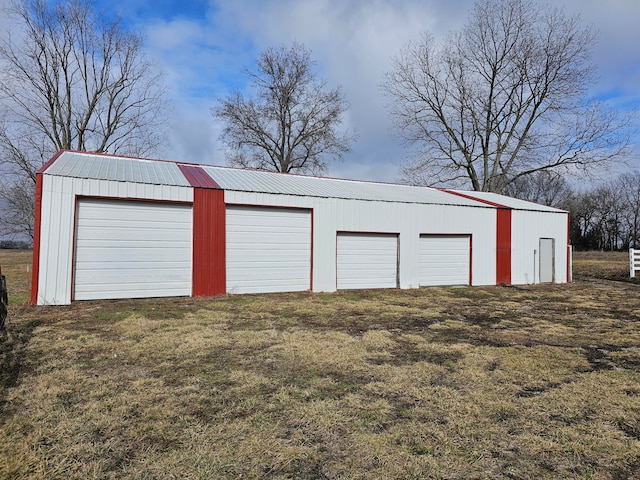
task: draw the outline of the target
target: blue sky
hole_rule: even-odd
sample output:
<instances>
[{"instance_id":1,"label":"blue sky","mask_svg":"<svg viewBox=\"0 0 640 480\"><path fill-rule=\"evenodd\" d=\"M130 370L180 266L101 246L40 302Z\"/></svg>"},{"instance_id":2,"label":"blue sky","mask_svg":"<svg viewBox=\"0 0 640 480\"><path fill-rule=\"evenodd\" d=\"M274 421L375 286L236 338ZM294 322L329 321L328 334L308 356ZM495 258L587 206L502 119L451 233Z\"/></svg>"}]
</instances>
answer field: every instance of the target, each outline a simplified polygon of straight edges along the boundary
<instances>
[{"instance_id":1,"label":"blue sky","mask_svg":"<svg viewBox=\"0 0 640 480\"><path fill-rule=\"evenodd\" d=\"M170 146L162 156L169 159L218 164L225 164L225 155L218 139L221 127L209 113L217 98L245 85L244 67L252 68L258 53L266 47L285 44L297 39L311 49L320 75L331 86L340 85L351 105L344 124L358 130L360 137L342 163L332 163L329 170L331 176L394 182L398 174L396 165L409 153L394 136L379 86L393 56L409 41L428 30L438 39L463 25L474 0L165 0L99 0L99 5L107 11L121 15L129 26L145 36L148 56L159 64L164 72L174 107ZM554 5L563 7L568 14L580 14L584 24L592 24L601 34L593 54L600 78L591 93L618 108L640 107L640 0L550 0Z\"/></svg>"}]
</instances>

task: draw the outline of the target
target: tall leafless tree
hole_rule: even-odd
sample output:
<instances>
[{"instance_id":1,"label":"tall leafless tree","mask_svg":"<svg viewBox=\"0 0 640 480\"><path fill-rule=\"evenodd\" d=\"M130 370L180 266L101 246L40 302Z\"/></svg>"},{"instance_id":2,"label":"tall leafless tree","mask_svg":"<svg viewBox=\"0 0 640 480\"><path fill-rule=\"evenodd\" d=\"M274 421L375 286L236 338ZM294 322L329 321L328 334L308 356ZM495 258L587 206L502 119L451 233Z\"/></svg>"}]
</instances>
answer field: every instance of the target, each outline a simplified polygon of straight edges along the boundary
<instances>
[{"instance_id":1,"label":"tall leafless tree","mask_svg":"<svg viewBox=\"0 0 640 480\"><path fill-rule=\"evenodd\" d=\"M247 97L238 91L220 100L218 105L212 109L212 114L225 123L221 138L231 151L231 163L238 166L285 172L301 172L322 173L327 169L327 158L341 159L344 153L350 151L350 143L356 138L354 133L341 128L342 116L349 106L340 88L328 89L325 82L318 79L313 71L314 63L311 59L309 50L295 41L290 47L270 48L259 55L256 72L247 70L246 74L251 78L252 95Z\"/></svg>"},{"instance_id":2,"label":"tall leafless tree","mask_svg":"<svg viewBox=\"0 0 640 480\"><path fill-rule=\"evenodd\" d=\"M572 193L569 185L565 178L557 173L550 170L541 170L530 175L518 177L504 187L502 193L517 198L529 201L554 207L559 207L565 202L568 196Z\"/></svg>"},{"instance_id":3,"label":"tall leafless tree","mask_svg":"<svg viewBox=\"0 0 640 480\"><path fill-rule=\"evenodd\" d=\"M5 201L4 210L10 214L1 214L2 218L0 221L0 227L3 231L4 236L8 236L25 239L33 239L33 215L34 211L33 198L33 184L29 177L23 177L6 186L6 190L0 193L0 201Z\"/></svg>"},{"instance_id":4,"label":"tall leafless tree","mask_svg":"<svg viewBox=\"0 0 640 480\"><path fill-rule=\"evenodd\" d=\"M623 247L628 248L636 248L640 247L640 172L634 171L620 175L614 185L616 191L621 200L622 205L624 206L623 215L624 230L626 234Z\"/></svg>"},{"instance_id":5,"label":"tall leafless tree","mask_svg":"<svg viewBox=\"0 0 640 480\"><path fill-rule=\"evenodd\" d=\"M582 27L578 17L568 16L559 9L522 0L478 0L465 27L438 44L428 35L408 45L394 61L382 87L390 98L390 108L399 131L408 143L417 147L417 155L403 166L402 174L407 182L418 184L466 184L475 190L501 192L516 179L544 170L584 171L618 159L628 144L628 119L619 115L601 103L586 98L594 77L591 56L596 36L590 27Z\"/></svg>"},{"instance_id":6,"label":"tall leafless tree","mask_svg":"<svg viewBox=\"0 0 640 480\"><path fill-rule=\"evenodd\" d=\"M15 28L0 45L0 167L4 175L5 188L0 190L10 201L16 198L16 188L25 190L19 197L32 202L36 170L59 149L145 155L150 153L163 142L163 127L166 117L165 93L159 73L145 57L140 36L126 30L120 22L98 13L90 0L68 0L63 2L43 0L17 0L9 13L15 21ZM24 209L22 205L18 210L10 209L0 218L17 220Z\"/></svg>"}]
</instances>

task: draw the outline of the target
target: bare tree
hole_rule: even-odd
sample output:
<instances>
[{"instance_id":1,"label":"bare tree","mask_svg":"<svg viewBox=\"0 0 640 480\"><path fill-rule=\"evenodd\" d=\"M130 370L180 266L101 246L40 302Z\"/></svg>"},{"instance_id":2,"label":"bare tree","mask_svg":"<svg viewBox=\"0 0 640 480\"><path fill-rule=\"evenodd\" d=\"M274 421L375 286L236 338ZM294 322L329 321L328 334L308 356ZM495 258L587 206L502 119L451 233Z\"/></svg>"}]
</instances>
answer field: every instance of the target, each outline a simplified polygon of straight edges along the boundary
<instances>
[{"instance_id":1,"label":"bare tree","mask_svg":"<svg viewBox=\"0 0 640 480\"><path fill-rule=\"evenodd\" d=\"M390 108L398 129L408 143L418 147L418 155L402 167L402 175L407 182L418 184L469 184L474 190L500 192L517 179L544 170L584 171L618 158L628 144L628 121L598 102L587 100L587 91L593 80L591 54L595 39L593 31L580 25L579 18L565 15L561 10L523 0L478 0L466 26L439 45L428 35L406 47L394 61L383 86L391 101Z\"/></svg>"},{"instance_id":2,"label":"bare tree","mask_svg":"<svg viewBox=\"0 0 640 480\"><path fill-rule=\"evenodd\" d=\"M542 170L531 174L518 177L506 185L501 193L517 198L537 203L555 207L560 207L566 200L571 193L571 189L564 177L550 170Z\"/></svg>"},{"instance_id":3,"label":"bare tree","mask_svg":"<svg viewBox=\"0 0 640 480\"><path fill-rule=\"evenodd\" d=\"M247 70L246 74L251 78L252 96L247 98L239 91L220 100L218 105L212 109L213 115L223 121L225 125L221 138L232 151L231 163L238 166L285 172L300 172L323 173L327 167L326 158L341 159L344 153L350 151L350 144L355 138L355 134L341 128L342 116L349 106L340 88L327 89L325 82L317 79L312 69L314 65L310 57L310 51L298 43L293 43L290 47L270 48L260 54L255 72Z\"/></svg>"},{"instance_id":4,"label":"bare tree","mask_svg":"<svg viewBox=\"0 0 640 480\"><path fill-rule=\"evenodd\" d=\"M638 248L640 245L640 172L635 171L620 175L615 185L618 194L624 206L623 220L625 228L625 236L623 248Z\"/></svg>"},{"instance_id":5,"label":"bare tree","mask_svg":"<svg viewBox=\"0 0 640 480\"><path fill-rule=\"evenodd\" d=\"M33 216L34 212L33 197L33 184L29 177L23 177L4 188L0 190L0 202L4 200L4 207L5 213L1 215L0 224L0 228L2 231L2 236L19 238L33 240L34 236L33 227Z\"/></svg>"},{"instance_id":6,"label":"bare tree","mask_svg":"<svg viewBox=\"0 0 640 480\"><path fill-rule=\"evenodd\" d=\"M12 179L16 182L3 190L6 198L9 191L23 190L20 196L33 195L33 185L37 169L58 150L63 149L143 155L149 154L164 141L162 129L166 115L165 93L158 72L143 54L141 37L125 30L119 21L97 13L90 0L70 0L63 2L43 0L18 0L9 13L15 21L15 29L0 45L0 166L6 184ZM2 216L7 229L8 216L18 221L22 214L20 209L11 209Z\"/></svg>"}]
</instances>

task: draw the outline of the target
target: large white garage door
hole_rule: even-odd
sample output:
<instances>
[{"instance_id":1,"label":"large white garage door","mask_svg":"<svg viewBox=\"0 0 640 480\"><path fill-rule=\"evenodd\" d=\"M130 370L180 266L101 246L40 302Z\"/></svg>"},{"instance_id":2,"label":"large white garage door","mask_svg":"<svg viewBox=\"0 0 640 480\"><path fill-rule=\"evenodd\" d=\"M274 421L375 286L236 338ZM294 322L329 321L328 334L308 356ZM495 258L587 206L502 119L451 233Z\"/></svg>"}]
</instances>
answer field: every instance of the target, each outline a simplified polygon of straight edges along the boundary
<instances>
[{"instance_id":1,"label":"large white garage door","mask_svg":"<svg viewBox=\"0 0 640 480\"><path fill-rule=\"evenodd\" d=\"M468 285L470 281L470 272L471 248L469 235L424 235L420 237L419 250L419 285L424 286L453 285Z\"/></svg>"},{"instance_id":2,"label":"large white garage door","mask_svg":"<svg viewBox=\"0 0 640 480\"><path fill-rule=\"evenodd\" d=\"M311 210L269 207L226 206L226 284L228 293L257 293L302 291L311 289Z\"/></svg>"},{"instance_id":3,"label":"large white garage door","mask_svg":"<svg viewBox=\"0 0 640 480\"><path fill-rule=\"evenodd\" d=\"M393 288L398 287L398 235L391 234L337 233L337 289Z\"/></svg>"},{"instance_id":4,"label":"large white garage door","mask_svg":"<svg viewBox=\"0 0 640 480\"><path fill-rule=\"evenodd\" d=\"M192 275L191 271L192 257L192 210L190 205L136 201L99 199L79 199L77 206L74 282L74 300L182 296L191 296Z\"/></svg>"}]
</instances>

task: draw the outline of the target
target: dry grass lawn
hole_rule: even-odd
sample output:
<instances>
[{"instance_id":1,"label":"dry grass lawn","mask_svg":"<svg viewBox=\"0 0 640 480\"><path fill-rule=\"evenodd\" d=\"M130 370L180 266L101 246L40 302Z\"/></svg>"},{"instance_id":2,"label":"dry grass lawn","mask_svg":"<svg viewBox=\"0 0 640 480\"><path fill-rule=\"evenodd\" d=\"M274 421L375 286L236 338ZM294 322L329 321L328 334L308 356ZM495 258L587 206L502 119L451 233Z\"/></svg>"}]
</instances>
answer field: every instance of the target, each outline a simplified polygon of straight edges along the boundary
<instances>
[{"instance_id":1,"label":"dry grass lawn","mask_svg":"<svg viewBox=\"0 0 640 480\"><path fill-rule=\"evenodd\" d=\"M628 280L626 254L575 254L573 285L453 288L232 296L213 299L177 299L80 302L64 307L26 307L29 255L0 250L0 260L10 288L10 314L0 350L0 479L251 479L477 479L484 478L521 479L544 478L595 479L640 478L640 282Z\"/></svg>"}]
</instances>

